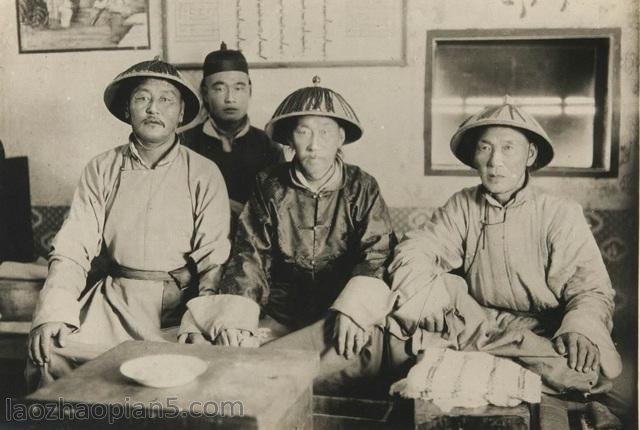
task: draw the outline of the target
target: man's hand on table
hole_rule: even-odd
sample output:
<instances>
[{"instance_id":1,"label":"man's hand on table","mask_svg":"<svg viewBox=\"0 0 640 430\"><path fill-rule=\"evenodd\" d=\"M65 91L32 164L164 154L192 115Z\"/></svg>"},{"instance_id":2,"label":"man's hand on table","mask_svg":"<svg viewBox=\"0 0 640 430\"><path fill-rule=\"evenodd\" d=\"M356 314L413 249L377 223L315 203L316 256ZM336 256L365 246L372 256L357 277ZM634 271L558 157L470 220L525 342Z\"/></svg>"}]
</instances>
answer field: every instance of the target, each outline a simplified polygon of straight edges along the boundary
<instances>
[{"instance_id":1,"label":"man's hand on table","mask_svg":"<svg viewBox=\"0 0 640 430\"><path fill-rule=\"evenodd\" d=\"M246 347L253 347L257 346L255 342L251 342L252 335L250 331L239 329L223 329L218 335L214 341L214 344L219 345L225 346Z\"/></svg>"},{"instance_id":2,"label":"man's hand on table","mask_svg":"<svg viewBox=\"0 0 640 430\"><path fill-rule=\"evenodd\" d=\"M555 349L559 354L563 354L567 353L567 362L569 367L578 371L585 372L598 370L600 357L599 350L596 345L591 342L587 337L581 334L573 332L568 332L560 335L553 340Z\"/></svg>"},{"instance_id":3,"label":"man's hand on table","mask_svg":"<svg viewBox=\"0 0 640 430\"><path fill-rule=\"evenodd\" d=\"M72 328L63 322L47 322L31 330L28 340L28 351L30 360L36 365L41 366L48 362L50 357L51 339L56 338L58 347L65 347L66 337L72 332Z\"/></svg>"},{"instance_id":4,"label":"man's hand on table","mask_svg":"<svg viewBox=\"0 0 640 430\"><path fill-rule=\"evenodd\" d=\"M335 344L337 353L348 359L352 356L356 356L359 355L362 349L370 340L370 334L363 329L351 318L348 315L338 312L335 319L333 337Z\"/></svg>"},{"instance_id":5,"label":"man's hand on table","mask_svg":"<svg viewBox=\"0 0 640 430\"><path fill-rule=\"evenodd\" d=\"M250 331L239 329L223 329L213 341L211 341L201 333L184 333L178 336L178 342L185 344L207 344L211 343L215 345L243 347L257 347L259 344Z\"/></svg>"}]
</instances>

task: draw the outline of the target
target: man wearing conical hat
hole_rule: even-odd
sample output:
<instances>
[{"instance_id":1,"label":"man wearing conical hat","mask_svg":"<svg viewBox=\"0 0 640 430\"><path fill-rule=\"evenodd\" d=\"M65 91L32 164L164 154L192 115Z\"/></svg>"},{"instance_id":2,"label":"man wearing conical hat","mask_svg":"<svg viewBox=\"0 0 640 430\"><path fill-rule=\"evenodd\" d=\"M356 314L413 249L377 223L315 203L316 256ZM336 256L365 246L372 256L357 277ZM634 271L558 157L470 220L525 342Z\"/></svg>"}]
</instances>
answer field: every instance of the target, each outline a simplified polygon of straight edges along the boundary
<instances>
[{"instance_id":1,"label":"man wearing conical hat","mask_svg":"<svg viewBox=\"0 0 640 430\"><path fill-rule=\"evenodd\" d=\"M392 275L392 289L397 298L390 330L398 338L412 338L412 348L416 351L434 343L461 350L478 350L510 357L542 376L542 381L550 392L578 391L584 393L604 391L621 371L621 361L611 338L614 291L596 243L579 205L571 200L554 196L534 186L529 173L548 164L553 159L553 149L546 133L534 118L518 107L506 101L503 105L486 108L461 124L451 141L451 150L460 161L477 170L482 184L459 191L433 214L431 221L421 230L408 233L395 250L394 259L389 268ZM456 268L461 276L447 274Z\"/></svg>"},{"instance_id":2,"label":"man wearing conical hat","mask_svg":"<svg viewBox=\"0 0 640 430\"><path fill-rule=\"evenodd\" d=\"M344 162L341 155L341 145L356 142L362 136L362 129L354 111L341 95L327 88L322 88L316 76L313 86L300 89L289 95L276 110L266 129L272 140L293 146L296 154L291 162L276 165L258 173L252 195L240 216L231 258L225 271L217 295L192 300L185 318L192 317L202 334L190 333L188 341L195 342L208 340L222 345L245 346L266 342L324 320L331 313L331 319L319 329L331 331L332 343L341 354L356 355L367 342L367 333L350 318L339 312L329 312L331 308L339 305L341 292L346 285L354 285L361 289L388 288L382 279L395 242L387 207L375 179L358 167Z\"/></svg>"},{"instance_id":3,"label":"man wearing conical hat","mask_svg":"<svg viewBox=\"0 0 640 430\"><path fill-rule=\"evenodd\" d=\"M512 359L541 376L546 392L558 394L573 391L592 394L605 392L612 386L609 380L621 374L621 361L610 336L614 292L595 241L577 203L545 193L531 183L529 172L549 164L553 157L553 149L547 135L533 117L511 103L487 108L464 122L451 140L452 152L464 163L477 169L482 184L458 192L438 211L424 229L409 233L395 249L393 259L388 267L391 277L391 290L383 284L348 283L332 307L368 335L369 342L357 357L338 358L322 333L322 322L265 345L269 347L314 349L320 353L320 372L315 385L317 389L358 387L358 382L387 384L405 373L419 352L432 347L469 351L482 351ZM350 342L347 349L360 350L356 342ZM455 269L463 276L448 274Z\"/></svg>"},{"instance_id":4,"label":"man wearing conical hat","mask_svg":"<svg viewBox=\"0 0 640 430\"><path fill-rule=\"evenodd\" d=\"M132 133L121 145L96 157L85 167L74 195L69 214L53 242L48 276L38 302L29 339L29 362L27 374L31 388L58 378L89 359L126 340L175 340L187 299L198 295L200 287L211 288L221 266L228 257L229 205L223 178L214 163L179 144L176 128L196 118L201 106L199 96L172 65L156 59L136 64L117 76L105 89L104 102L114 117L132 126ZM104 273L94 282L87 282L87 275L99 254L105 262Z\"/></svg>"},{"instance_id":5,"label":"man wearing conical hat","mask_svg":"<svg viewBox=\"0 0 640 430\"><path fill-rule=\"evenodd\" d=\"M273 164L284 161L282 148L271 141L263 131L251 125L247 112L251 96L252 88L247 61L241 51L228 49L223 42L219 50L208 53L203 64L203 76L200 89L208 116L203 123L184 133L184 144L217 164L222 173L226 183L234 214L238 214L244 204L249 198L256 175L259 171Z\"/></svg>"}]
</instances>

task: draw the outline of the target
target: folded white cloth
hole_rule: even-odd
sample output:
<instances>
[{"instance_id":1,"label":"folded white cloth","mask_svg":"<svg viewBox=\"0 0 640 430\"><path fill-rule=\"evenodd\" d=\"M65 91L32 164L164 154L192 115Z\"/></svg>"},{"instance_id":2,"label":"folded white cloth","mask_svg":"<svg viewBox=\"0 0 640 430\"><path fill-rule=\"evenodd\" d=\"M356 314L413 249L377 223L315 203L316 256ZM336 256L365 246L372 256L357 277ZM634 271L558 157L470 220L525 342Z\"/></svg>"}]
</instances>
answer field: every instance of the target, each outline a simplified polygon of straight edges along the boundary
<instances>
[{"instance_id":1,"label":"folded white cloth","mask_svg":"<svg viewBox=\"0 0 640 430\"><path fill-rule=\"evenodd\" d=\"M441 348L428 348L419 354L417 362L405 378L393 384L390 389L390 394L398 394L404 397L431 400L445 413L456 407L465 407L469 408L490 405L513 407L524 401L530 403L539 403L541 396L541 377L512 361L481 352L464 352Z\"/></svg>"}]
</instances>

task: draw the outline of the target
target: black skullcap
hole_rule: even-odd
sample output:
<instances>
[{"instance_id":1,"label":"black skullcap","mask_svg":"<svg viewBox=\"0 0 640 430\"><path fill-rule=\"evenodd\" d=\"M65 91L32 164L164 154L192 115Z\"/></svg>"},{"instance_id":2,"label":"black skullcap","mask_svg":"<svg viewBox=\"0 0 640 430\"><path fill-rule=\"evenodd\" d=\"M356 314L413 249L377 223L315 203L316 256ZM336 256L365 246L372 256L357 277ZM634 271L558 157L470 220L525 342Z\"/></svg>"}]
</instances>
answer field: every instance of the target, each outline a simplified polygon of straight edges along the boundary
<instances>
[{"instance_id":1,"label":"black skullcap","mask_svg":"<svg viewBox=\"0 0 640 430\"><path fill-rule=\"evenodd\" d=\"M203 77L216 73L226 71L240 71L248 74L248 64L243 54L238 50L229 50L224 42L222 42L219 50L211 52L206 57L203 64Z\"/></svg>"}]
</instances>

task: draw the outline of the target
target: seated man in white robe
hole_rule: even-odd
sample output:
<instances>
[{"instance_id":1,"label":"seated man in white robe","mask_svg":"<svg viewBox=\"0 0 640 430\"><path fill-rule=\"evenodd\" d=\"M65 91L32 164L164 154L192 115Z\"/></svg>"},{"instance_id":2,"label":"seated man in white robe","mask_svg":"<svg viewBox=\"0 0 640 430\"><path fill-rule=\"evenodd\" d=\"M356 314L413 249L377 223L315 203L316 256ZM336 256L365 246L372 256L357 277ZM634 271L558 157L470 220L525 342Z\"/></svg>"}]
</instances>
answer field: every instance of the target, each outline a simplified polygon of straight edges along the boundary
<instances>
[{"instance_id":1,"label":"seated man in white robe","mask_svg":"<svg viewBox=\"0 0 640 430\"><path fill-rule=\"evenodd\" d=\"M30 388L50 382L119 343L128 340L176 341L177 330L188 299L197 296L201 286L213 284L230 251L228 239L230 211L224 180L214 163L181 145L176 130L181 123L188 123L196 118L201 106L199 96L173 66L158 59L136 64L116 77L105 89L104 99L108 109L118 119L131 125L132 133L121 145L96 157L85 167L71 205L69 215L54 240L48 275L37 306L29 339L29 360L26 372ZM109 260L104 275L84 291L92 263L99 254Z\"/></svg>"},{"instance_id":2,"label":"seated man in white robe","mask_svg":"<svg viewBox=\"0 0 640 430\"><path fill-rule=\"evenodd\" d=\"M549 391L562 392L573 390L584 393L606 391L611 385L608 379L615 378L621 371L621 361L611 338L614 291L596 243L579 204L543 191L532 184L529 173L548 164L553 157L553 149L546 133L533 117L506 101L502 106L486 108L463 123L451 140L452 153L461 161L477 170L482 183L454 194L423 229L409 233L396 248L394 260L389 268L393 278L392 290L398 296L391 324L392 333L411 337L414 351L437 343L459 350L477 350L510 357L541 376ZM456 268L462 277L449 274Z\"/></svg>"}]
</instances>

